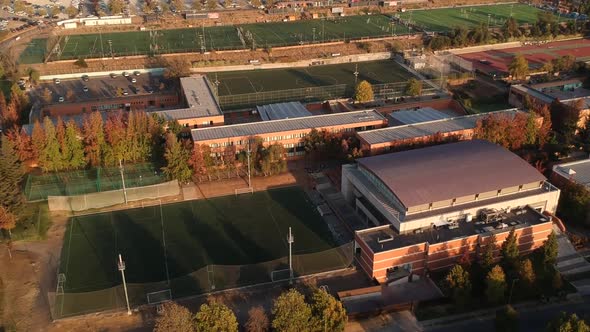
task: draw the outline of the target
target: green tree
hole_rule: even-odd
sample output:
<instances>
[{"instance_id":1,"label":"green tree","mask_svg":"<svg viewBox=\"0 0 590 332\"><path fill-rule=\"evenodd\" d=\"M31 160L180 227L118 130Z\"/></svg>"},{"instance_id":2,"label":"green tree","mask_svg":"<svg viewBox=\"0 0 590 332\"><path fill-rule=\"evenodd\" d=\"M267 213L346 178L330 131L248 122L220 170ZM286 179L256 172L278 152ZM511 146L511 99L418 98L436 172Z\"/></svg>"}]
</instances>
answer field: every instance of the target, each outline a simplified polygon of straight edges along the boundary
<instances>
[{"instance_id":1,"label":"green tree","mask_svg":"<svg viewBox=\"0 0 590 332\"><path fill-rule=\"evenodd\" d=\"M210 10L214 10L216 9L218 4L217 1L218 0L207 0L207 8Z\"/></svg>"},{"instance_id":2,"label":"green tree","mask_svg":"<svg viewBox=\"0 0 590 332\"><path fill-rule=\"evenodd\" d=\"M265 332L269 331L269 325L270 323L268 318L263 307L261 306L256 306L251 308L248 312L249 317L246 323L245 327L247 332Z\"/></svg>"},{"instance_id":3,"label":"green tree","mask_svg":"<svg viewBox=\"0 0 590 332\"><path fill-rule=\"evenodd\" d=\"M518 332L518 313L511 305L507 305L501 309L497 310L495 319L494 324L495 322L495 330L498 332Z\"/></svg>"},{"instance_id":4,"label":"green tree","mask_svg":"<svg viewBox=\"0 0 590 332\"><path fill-rule=\"evenodd\" d=\"M199 11L202 9L202 5L201 0L194 0L191 6L192 9Z\"/></svg>"},{"instance_id":5,"label":"green tree","mask_svg":"<svg viewBox=\"0 0 590 332\"><path fill-rule=\"evenodd\" d=\"M587 225L590 209L590 191L588 191L584 185L572 182L570 182L561 188L561 193L559 198L559 202L557 212L558 217L559 217L566 222L581 225Z\"/></svg>"},{"instance_id":6,"label":"green tree","mask_svg":"<svg viewBox=\"0 0 590 332\"><path fill-rule=\"evenodd\" d=\"M518 24L516 20L512 17L511 17L506 20L506 21L503 27L503 34L505 39L508 39L520 36L520 32Z\"/></svg>"},{"instance_id":7,"label":"green tree","mask_svg":"<svg viewBox=\"0 0 590 332\"><path fill-rule=\"evenodd\" d=\"M528 258L520 262L518 272L520 278L519 280L523 282L530 288L534 287L534 282L535 284L536 277L532 262L532 261Z\"/></svg>"},{"instance_id":8,"label":"green tree","mask_svg":"<svg viewBox=\"0 0 590 332\"><path fill-rule=\"evenodd\" d=\"M169 180L175 179L182 183L188 182L192 176L192 171L189 166L189 160L190 156L189 152L177 138L173 133L168 133L166 137L166 145L165 154L166 166L162 167L162 170Z\"/></svg>"},{"instance_id":9,"label":"green tree","mask_svg":"<svg viewBox=\"0 0 590 332\"><path fill-rule=\"evenodd\" d=\"M303 295L293 288L288 291L283 293L275 300L272 311L273 317L272 325L273 329L279 332L297 332L308 331L312 318L312 312L310 306L306 303Z\"/></svg>"},{"instance_id":10,"label":"green tree","mask_svg":"<svg viewBox=\"0 0 590 332\"><path fill-rule=\"evenodd\" d=\"M495 251L497 250L496 245L497 240L495 234L492 233L492 235L488 237L487 241L480 258L480 265L486 273L491 270L495 263Z\"/></svg>"},{"instance_id":11,"label":"green tree","mask_svg":"<svg viewBox=\"0 0 590 332\"><path fill-rule=\"evenodd\" d=\"M65 138L68 149L69 154L65 157L69 169L78 169L84 167L86 163L84 152L84 147L79 137L79 130L76 124L72 119L66 125Z\"/></svg>"},{"instance_id":12,"label":"green tree","mask_svg":"<svg viewBox=\"0 0 590 332\"><path fill-rule=\"evenodd\" d=\"M311 306L313 318L313 325L317 331L344 331L347 321L347 316L346 311L341 302L336 299L325 291L320 289L316 289L313 294L311 300Z\"/></svg>"},{"instance_id":13,"label":"green tree","mask_svg":"<svg viewBox=\"0 0 590 332\"><path fill-rule=\"evenodd\" d=\"M58 141L56 133L56 129L52 121L49 117L45 117L44 120L43 125L45 133L45 145L42 151L40 152L39 163L41 167L45 172L50 171L57 171L62 169L60 145Z\"/></svg>"},{"instance_id":14,"label":"green tree","mask_svg":"<svg viewBox=\"0 0 590 332\"><path fill-rule=\"evenodd\" d=\"M76 7L70 5L65 9L65 13L71 18L72 18L78 15L79 11Z\"/></svg>"},{"instance_id":15,"label":"green tree","mask_svg":"<svg viewBox=\"0 0 590 332\"><path fill-rule=\"evenodd\" d=\"M535 112L530 111L528 115L525 130L525 144L529 145L530 146L535 145L537 142L538 133L539 129L536 121L536 116Z\"/></svg>"},{"instance_id":16,"label":"green tree","mask_svg":"<svg viewBox=\"0 0 590 332\"><path fill-rule=\"evenodd\" d=\"M124 4L122 0L110 0L108 4L109 9L112 15L113 14L118 14L122 12L124 7Z\"/></svg>"},{"instance_id":17,"label":"green tree","mask_svg":"<svg viewBox=\"0 0 590 332\"><path fill-rule=\"evenodd\" d=\"M513 79L520 80L518 79L523 79L528 75L529 71L529 65L527 59L521 54L517 54L513 59L509 65L508 70L509 68L509 72Z\"/></svg>"},{"instance_id":18,"label":"green tree","mask_svg":"<svg viewBox=\"0 0 590 332\"><path fill-rule=\"evenodd\" d=\"M238 331L238 323L235 315L231 309L222 303L214 302L207 304L202 304L198 312L195 317L196 322L195 326L197 332L221 331L228 332Z\"/></svg>"},{"instance_id":19,"label":"green tree","mask_svg":"<svg viewBox=\"0 0 590 332\"><path fill-rule=\"evenodd\" d=\"M558 254L558 246L556 234L553 230L543 245L542 250L543 258L543 262L546 268L551 267L555 264Z\"/></svg>"},{"instance_id":20,"label":"green tree","mask_svg":"<svg viewBox=\"0 0 590 332\"><path fill-rule=\"evenodd\" d=\"M188 309L173 302L167 302L162 305L162 313L157 318L155 323L154 332L168 332L172 331L177 332L194 332L194 318Z\"/></svg>"},{"instance_id":21,"label":"green tree","mask_svg":"<svg viewBox=\"0 0 590 332\"><path fill-rule=\"evenodd\" d=\"M516 270L518 266L519 256L519 250L517 240L517 236L513 227L509 233L503 244L501 249L502 255L502 259L504 263L504 266Z\"/></svg>"},{"instance_id":22,"label":"green tree","mask_svg":"<svg viewBox=\"0 0 590 332\"><path fill-rule=\"evenodd\" d=\"M547 329L548 332L589 332L590 328L586 322L582 319L578 318L576 314L567 315L565 312L561 312L558 317L548 324Z\"/></svg>"},{"instance_id":23,"label":"green tree","mask_svg":"<svg viewBox=\"0 0 590 332\"><path fill-rule=\"evenodd\" d=\"M456 305L460 307L464 307L468 303L471 293L472 286L470 280L469 274L461 265L457 264L450 270L445 279L445 284L451 295Z\"/></svg>"},{"instance_id":24,"label":"green tree","mask_svg":"<svg viewBox=\"0 0 590 332\"><path fill-rule=\"evenodd\" d=\"M421 95L422 91L422 83L416 79L412 78L407 81L405 88L405 94L413 97Z\"/></svg>"},{"instance_id":25,"label":"green tree","mask_svg":"<svg viewBox=\"0 0 590 332\"><path fill-rule=\"evenodd\" d=\"M355 90L354 99L356 102L363 103L371 101L374 99L374 95L372 86L368 81L364 80L363 80L356 85Z\"/></svg>"},{"instance_id":26,"label":"green tree","mask_svg":"<svg viewBox=\"0 0 590 332\"><path fill-rule=\"evenodd\" d=\"M14 143L6 136L2 135L0 141L0 206L6 209L7 213L12 214L19 214L22 208L24 201L20 184L25 174L24 168L16 153Z\"/></svg>"},{"instance_id":27,"label":"green tree","mask_svg":"<svg viewBox=\"0 0 590 332\"><path fill-rule=\"evenodd\" d=\"M498 304L504 301L506 289L505 273L499 265L495 265L492 269L486 276L486 297L489 303L494 304Z\"/></svg>"}]
</instances>

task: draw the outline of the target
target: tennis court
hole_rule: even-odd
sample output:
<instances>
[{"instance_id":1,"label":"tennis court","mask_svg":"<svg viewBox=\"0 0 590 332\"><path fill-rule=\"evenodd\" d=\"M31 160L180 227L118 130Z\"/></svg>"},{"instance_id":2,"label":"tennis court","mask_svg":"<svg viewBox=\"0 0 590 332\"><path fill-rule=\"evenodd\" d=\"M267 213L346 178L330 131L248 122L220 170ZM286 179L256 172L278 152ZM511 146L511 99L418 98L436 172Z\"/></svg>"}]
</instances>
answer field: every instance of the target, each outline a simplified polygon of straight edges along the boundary
<instances>
[{"instance_id":1,"label":"tennis court","mask_svg":"<svg viewBox=\"0 0 590 332\"><path fill-rule=\"evenodd\" d=\"M490 27L498 27L503 26L507 19L511 17L515 18L519 24L531 24L536 22L539 13L543 12L543 10L524 4L499 4L495 5L475 6L408 11L399 14L399 18L404 21L419 27L427 31L436 32L444 32L449 31L456 27L462 26L468 28L474 28L482 23L489 24ZM562 17L562 22L567 20Z\"/></svg>"},{"instance_id":2,"label":"tennis court","mask_svg":"<svg viewBox=\"0 0 590 332\"><path fill-rule=\"evenodd\" d=\"M357 16L337 17L329 19L320 19L285 22L250 24L246 24L239 27L247 40L253 38L257 47L276 46L283 46L319 42L323 42L380 37L390 37L396 35L403 35L408 33L408 29L406 26L395 24L392 19L384 15L364 16Z\"/></svg>"},{"instance_id":3,"label":"tennis court","mask_svg":"<svg viewBox=\"0 0 590 332\"><path fill-rule=\"evenodd\" d=\"M155 203L141 208L73 217L69 221L63 244L60 271L67 278L64 287L65 294L103 290L121 284L121 276L116 264L116 256L121 253L126 263L126 279L129 284L135 284L171 281L169 287L175 295L201 291L210 289L197 279L177 281L192 273L209 265L230 265L239 266L264 262L288 256L287 234L290 226L294 235L293 254L298 255L320 252L335 247L330 230L308 201L305 193L298 186L280 189L163 205ZM270 280L270 271L259 271L260 276L254 276L253 280ZM222 279L229 276L217 275L211 278ZM330 262L314 262L320 266Z\"/></svg>"},{"instance_id":4,"label":"tennis court","mask_svg":"<svg viewBox=\"0 0 590 332\"><path fill-rule=\"evenodd\" d=\"M286 90L296 88L303 88L344 84L352 88L356 85L354 72L358 71L358 81L366 80L373 84L404 82L414 76L392 60L381 60L377 61L316 66L288 69L275 69L211 73L207 75L213 83L216 79L219 83L219 96Z\"/></svg>"}]
</instances>

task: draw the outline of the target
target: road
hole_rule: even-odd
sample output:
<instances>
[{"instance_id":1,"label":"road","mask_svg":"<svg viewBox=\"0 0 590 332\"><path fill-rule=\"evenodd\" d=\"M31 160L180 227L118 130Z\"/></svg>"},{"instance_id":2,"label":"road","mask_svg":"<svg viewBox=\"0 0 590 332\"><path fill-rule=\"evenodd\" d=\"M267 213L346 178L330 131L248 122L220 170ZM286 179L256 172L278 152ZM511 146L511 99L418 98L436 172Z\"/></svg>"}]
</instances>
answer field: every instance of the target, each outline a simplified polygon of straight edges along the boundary
<instances>
[{"instance_id":1,"label":"road","mask_svg":"<svg viewBox=\"0 0 590 332\"><path fill-rule=\"evenodd\" d=\"M562 311L570 313L575 313L580 317L585 317L587 322L590 317L590 297L584 297L582 302L574 303L569 302L561 305L552 305L534 308L528 308L519 312L520 322L520 327L519 331L524 332L533 332L544 331L549 321L558 315ZM494 327L494 315L490 315L437 327L431 327L423 330L431 332L447 332L466 331L489 332L495 332Z\"/></svg>"}]
</instances>

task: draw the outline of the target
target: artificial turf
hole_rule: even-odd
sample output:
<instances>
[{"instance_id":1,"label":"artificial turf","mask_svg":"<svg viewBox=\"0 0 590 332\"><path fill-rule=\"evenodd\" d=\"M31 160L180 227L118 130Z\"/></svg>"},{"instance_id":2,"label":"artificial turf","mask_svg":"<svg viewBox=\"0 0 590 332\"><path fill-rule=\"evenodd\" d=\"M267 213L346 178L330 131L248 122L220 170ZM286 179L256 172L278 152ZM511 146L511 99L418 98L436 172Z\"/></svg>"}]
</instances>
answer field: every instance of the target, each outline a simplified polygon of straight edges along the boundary
<instances>
[{"instance_id":1,"label":"artificial turf","mask_svg":"<svg viewBox=\"0 0 590 332\"><path fill-rule=\"evenodd\" d=\"M210 81L219 81L218 96L234 95L259 92L285 90L299 88L345 84L353 88L355 84L354 72L358 70L358 81L366 80L372 84L403 82L414 76L394 61L390 60L377 61L331 65L314 66L302 68L284 69L275 69L212 73L208 74Z\"/></svg>"},{"instance_id":2,"label":"artificial turf","mask_svg":"<svg viewBox=\"0 0 590 332\"><path fill-rule=\"evenodd\" d=\"M60 272L65 274L66 280L64 289L66 293L86 292L109 288L121 284L121 277L116 264L116 257L120 253L125 261L127 282L131 284L158 282L185 276L208 265L239 265L260 263L288 256L286 237L290 226L295 237L293 248L294 255L323 251L335 247L330 230L308 201L305 193L298 186L260 192L228 196L204 200L190 201L74 217L69 220L62 250Z\"/></svg>"},{"instance_id":3,"label":"artificial turf","mask_svg":"<svg viewBox=\"0 0 590 332\"><path fill-rule=\"evenodd\" d=\"M520 24L531 24L537 22L538 14L544 11L535 7L524 4L516 4L502 4L478 6L463 6L459 7L409 11L399 14L400 18L428 31L442 32L449 31L456 27L474 28L482 23L487 24L489 22L491 27L498 27L504 25L505 21L511 16Z\"/></svg>"}]
</instances>

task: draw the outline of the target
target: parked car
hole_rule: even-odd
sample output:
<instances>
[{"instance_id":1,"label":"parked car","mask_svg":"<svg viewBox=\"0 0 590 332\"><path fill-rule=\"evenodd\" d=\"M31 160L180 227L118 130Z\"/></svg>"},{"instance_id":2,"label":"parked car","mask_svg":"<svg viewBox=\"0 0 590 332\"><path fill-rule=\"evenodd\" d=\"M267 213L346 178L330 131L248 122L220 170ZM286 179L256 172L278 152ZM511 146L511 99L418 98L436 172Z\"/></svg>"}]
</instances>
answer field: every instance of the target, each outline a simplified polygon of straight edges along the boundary
<instances>
[{"instance_id":1,"label":"parked car","mask_svg":"<svg viewBox=\"0 0 590 332\"><path fill-rule=\"evenodd\" d=\"M117 74L113 73L111 73L110 76L112 78L116 78L117 76Z\"/></svg>"},{"instance_id":2,"label":"parked car","mask_svg":"<svg viewBox=\"0 0 590 332\"><path fill-rule=\"evenodd\" d=\"M129 77L130 76L128 72L124 72L122 73L124 77Z\"/></svg>"},{"instance_id":3,"label":"parked car","mask_svg":"<svg viewBox=\"0 0 590 332\"><path fill-rule=\"evenodd\" d=\"M136 83L137 82L136 78L132 78L131 81L132 83Z\"/></svg>"},{"instance_id":4,"label":"parked car","mask_svg":"<svg viewBox=\"0 0 590 332\"><path fill-rule=\"evenodd\" d=\"M84 84L83 89L84 92L88 92L89 90L87 86L85 85Z\"/></svg>"},{"instance_id":5,"label":"parked car","mask_svg":"<svg viewBox=\"0 0 590 332\"><path fill-rule=\"evenodd\" d=\"M134 71L134 75L136 76L140 76L140 72L138 71Z\"/></svg>"},{"instance_id":6,"label":"parked car","mask_svg":"<svg viewBox=\"0 0 590 332\"><path fill-rule=\"evenodd\" d=\"M55 77L54 82L55 84L59 85L61 83L60 79L56 78Z\"/></svg>"},{"instance_id":7,"label":"parked car","mask_svg":"<svg viewBox=\"0 0 590 332\"><path fill-rule=\"evenodd\" d=\"M84 75L83 74L82 79L84 82L88 82L89 80L89 76L88 75Z\"/></svg>"},{"instance_id":8,"label":"parked car","mask_svg":"<svg viewBox=\"0 0 590 332\"><path fill-rule=\"evenodd\" d=\"M65 100L63 96L60 96L58 99L58 101L61 103L65 101L63 100Z\"/></svg>"}]
</instances>

